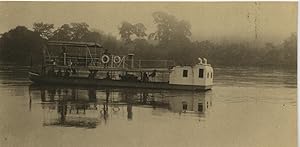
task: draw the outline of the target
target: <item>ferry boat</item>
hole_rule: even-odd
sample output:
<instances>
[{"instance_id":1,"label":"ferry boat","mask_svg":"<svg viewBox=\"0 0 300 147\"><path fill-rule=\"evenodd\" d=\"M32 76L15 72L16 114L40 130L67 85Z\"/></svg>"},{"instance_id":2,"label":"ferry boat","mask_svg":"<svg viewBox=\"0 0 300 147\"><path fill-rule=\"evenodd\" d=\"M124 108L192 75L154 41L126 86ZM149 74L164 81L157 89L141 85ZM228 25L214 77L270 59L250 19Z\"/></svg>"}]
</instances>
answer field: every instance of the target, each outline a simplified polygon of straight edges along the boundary
<instances>
[{"instance_id":1,"label":"ferry boat","mask_svg":"<svg viewBox=\"0 0 300 147\"><path fill-rule=\"evenodd\" d=\"M155 89L178 90L207 91L211 89L213 85L213 69L211 65L207 63L206 59L198 58L199 62L195 65L175 66L174 61L164 60L134 60L134 54L122 55L114 55L110 53L99 44L88 42L49 41L43 51L43 60L41 68L37 70L32 69L29 73L29 79L35 83L39 84L43 84L83 86L110 87L119 87L136 88Z\"/></svg>"}]
</instances>

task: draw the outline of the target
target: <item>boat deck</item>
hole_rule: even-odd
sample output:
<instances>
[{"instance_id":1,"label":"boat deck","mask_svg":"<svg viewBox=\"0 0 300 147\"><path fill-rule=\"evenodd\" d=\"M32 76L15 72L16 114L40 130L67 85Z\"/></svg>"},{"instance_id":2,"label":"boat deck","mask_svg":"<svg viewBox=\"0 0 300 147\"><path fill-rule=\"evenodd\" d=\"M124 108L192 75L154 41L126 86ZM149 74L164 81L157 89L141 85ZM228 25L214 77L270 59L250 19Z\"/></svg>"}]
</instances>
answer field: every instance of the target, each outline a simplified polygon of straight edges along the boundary
<instances>
[{"instance_id":1,"label":"boat deck","mask_svg":"<svg viewBox=\"0 0 300 147\"><path fill-rule=\"evenodd\" d=\"M58 77L40 76L39 74L30 72L29 75L30 80L34 82L39 84L66 85L71 85L75 86L77 85L84 86L115 87L137 88L153 89L180 90L184 90L201 91L210 90L212 86L204 86L188 85L184 85L170 84L167 82L152 82L132 81L119 80L105 79L91 79L83 77L70 77L66 78L62 77Z\"/></svg>"}]
</instances>

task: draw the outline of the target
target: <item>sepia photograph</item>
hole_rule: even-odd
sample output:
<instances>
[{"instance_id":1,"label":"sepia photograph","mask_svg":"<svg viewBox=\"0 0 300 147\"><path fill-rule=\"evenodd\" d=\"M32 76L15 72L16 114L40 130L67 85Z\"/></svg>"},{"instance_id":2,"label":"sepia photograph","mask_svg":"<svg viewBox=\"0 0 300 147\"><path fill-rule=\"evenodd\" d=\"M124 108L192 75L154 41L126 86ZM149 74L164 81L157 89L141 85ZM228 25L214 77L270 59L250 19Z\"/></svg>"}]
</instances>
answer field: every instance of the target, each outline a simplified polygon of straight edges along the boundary
<instances>
[{"instance_id":1,"label":"sepia photograph","mask_svg":"<svg viewBox=\"0 0 300 147\"><path fill-rule=\"evenodd\" d=\"M144 2L122 1L115 2L93 1L0 1L0 147L7 147L297 147L297 43L298 1L288 1L266 2L258 1L236 2L203 2L199 1L191 2Z\"/></svg>"}]
</instances>

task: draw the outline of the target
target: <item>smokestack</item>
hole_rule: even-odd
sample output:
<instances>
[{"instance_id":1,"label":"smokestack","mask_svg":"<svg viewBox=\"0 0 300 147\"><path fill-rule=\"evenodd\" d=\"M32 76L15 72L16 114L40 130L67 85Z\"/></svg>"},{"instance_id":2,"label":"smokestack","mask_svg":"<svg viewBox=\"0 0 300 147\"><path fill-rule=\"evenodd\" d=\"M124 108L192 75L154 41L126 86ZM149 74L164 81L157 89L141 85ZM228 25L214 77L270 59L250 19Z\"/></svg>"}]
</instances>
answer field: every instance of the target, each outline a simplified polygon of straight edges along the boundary
<instances>
[{"instance_id":1,"label":"smokestack","mask_svg":"<svg viewBox=\"0 0 300 147\"><path fill-rule=\"evenodd\" d=\"M128 54L128 56L131 61L131 68L134 68L134 57L133 59L134 55L135 54Z\"/></svg>"},{"instance_id":2,"label":"smokestack","mask_svg":"<svg viewBox=\"0 0 300 147\"><path fill-rule=\"evenodd\" d=\"M198 61L199 59L199 64L202 64L202 60L199 56Z\"/></svg>"},{"instance_id":3,"label":"smokestack","mask_svg":"<svg viewBox=\"0 0 300 147\"><path fill-rule=\"evenodd\" d=\"M204 62L204 64L207 64L207 59L205 58L203 58Z\"/></svg>"}]
</instances>

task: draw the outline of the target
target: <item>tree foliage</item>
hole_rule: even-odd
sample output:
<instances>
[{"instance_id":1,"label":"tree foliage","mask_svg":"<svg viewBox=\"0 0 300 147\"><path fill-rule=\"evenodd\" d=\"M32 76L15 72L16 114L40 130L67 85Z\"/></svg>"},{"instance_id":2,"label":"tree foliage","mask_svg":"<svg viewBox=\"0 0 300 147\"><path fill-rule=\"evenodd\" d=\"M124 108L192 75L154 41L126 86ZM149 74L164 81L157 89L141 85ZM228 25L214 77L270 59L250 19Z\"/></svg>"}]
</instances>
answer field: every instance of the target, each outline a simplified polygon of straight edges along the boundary
<instances>
[{"instance_id":1,"label":"tree foliage","mask_svg":"<svg viewBox=\"0 0 300 147\"><path fill-rule=\"evenodd\" d=\"M143 23L132 24L128 22L124 21L124 23L123 21L120 28L119 26L119 33L121 38L126 44L131 43L132 43L132 37L134 37L138 39L145 39L143 38L148 35L145 33L146 29L146 28Z\"/></svg>"},{"instance_id":2,"label":"tree foliage","mask_svg":"<svg viewBox=\"0 0 300 147\"><path fill-rule=\"evenodd\" d=\"M135 59L166 59L173 60L182 65L193 64L197 62L198 57L206 57L210 63L214 65L235 66L270 66L291 67L296 68L297 62L297 36L294 32L291 36L284 40L280 44L276 45L272 43L265 43L266 46L258 47L248 42L232 42L216 43L210 40L198 41L191 41L191 26L186 20L179 20L174 16L164 12L153 12L153 19L157 29L146 38L146 28L142 23L132 24L128 22L122 22L121 27L118 28L121 39L120 41L114 36L105 33L101 31L90 29L88 24L84 23L76 23L64 24L55 30L53 24L48 24L41 22L32 24L34 32L23 26L19 26L3 34L0 39L0 61L13 62L20 64L28 64L33 55L35 61L42 57L41 52L47 40L70 41L75 41L96 42L102 45L112 53L117 54L126 54L130 52L136 55ZM128 48L134 48L131 50Z\"/></svg>"},{"instance_id":3,"label":"tree foliage","mask_svg":"<svg viewBox=\"0 0 300 147\"><path fill-rule=\"evenodd\" d=\"M42 49L44 45L44 41L39 35L39 33L29 30L25 27L23 26L19 26L3 34L1 38L0 39L0 57L2 61L10 62L14 63L23 64L29 64L32 56L33 63L34 62L38 62L41 60L42 54Z\"/></svg>"},{"instance_id":4,"label":"tree foliage","mask_svg":"<svg viewBox=\"0 0 300 147\"><path fill-rule=\"evenodd\" d=\"M134 33L134 26L130 23L125 21L124 23L123 21L121 27L119 27L119 32L121 39L127 43L131 42L131 37Z\"/></svg>"},{"instance_id":5,"label":"tree foliage","mask_svg":"<svg viewBox=\"0 0 300 147\"><path fill-rule=\"evenodd\" d=\"M36 22L38 23L34 23L33 26L33 30L38 33L39 33L42 38L47 39L51 38L53 35L54 24L49 24L41 22Z\"/></svg>"},{"instance_id":6,"label":"tree foliage","mask_svg":"<svg viewBox=\"0 0 300 147\"><path fill-rule=\"evenodd\" d=\"M89 25L85 23L71 23L71 33L72 31L71 40L74 41L79 41L85 37L85 35L89 33L90 32L89 29Z\"/></svg>"},{"instance_id":7,"label":"tree foliage","mask_svg":"<svg viewBox=\"0 0 300 147\"><path fill-rule=\"evenodd\" d=\"M184 41L189 40L191 35L191 30L190 32L191 27L190 23L184 20L180 20L180 21L174 16L164 12L159 12L154 12L152 16L153 16L154 20L154 25L155 23L157 28L156 32L150 34L149 37L150 39L159 40L161 44L162 43L166 43L169 41L175 40L176 41Z\"/></svg>"},{"instance_id":8,"label":"tree foliage","mask_svg":"<svg viewBox=\"0 0 300 147\"><path fill-rule=\"evenodd\" d=\"M54 40L71 41L79 41L83 39L88 33L90 33L89 29L89 25L85 23L72 23L68 24L64 24L56 30L55 30L53 34L54 34L53 37L50 38L50 40Z\"/></svg>"},{"instance_id":9,"label":"tree foliage","mask_svg":"<svg viewBox=\"0 0 300 147\"><path fill-rule=\"evenodd\" d=\"M57 40L66 41L70 41L72 40L72 36L73 34L71 26L68 24L64 24L56 30L55 29L53 37L50 38L50 40Z\"/></svg>"},{"instance_id":10,"label":"tree foliage","mask_svg":"<svg viewBox=\"0 0 300 147\"><path fill-rule=\"evenodd\" d=\"M145 24L139 23L135 24L134 25L134 33L138 39L145 39L143 38L147 36L148 35L144 32L146 31L146 27L143 25Z\"/></svg>"}]
</instances>

